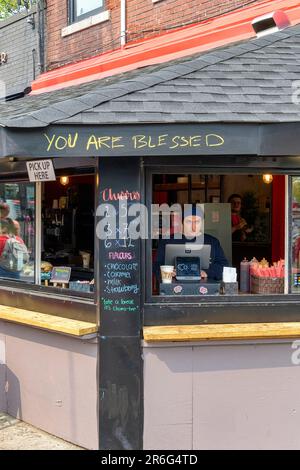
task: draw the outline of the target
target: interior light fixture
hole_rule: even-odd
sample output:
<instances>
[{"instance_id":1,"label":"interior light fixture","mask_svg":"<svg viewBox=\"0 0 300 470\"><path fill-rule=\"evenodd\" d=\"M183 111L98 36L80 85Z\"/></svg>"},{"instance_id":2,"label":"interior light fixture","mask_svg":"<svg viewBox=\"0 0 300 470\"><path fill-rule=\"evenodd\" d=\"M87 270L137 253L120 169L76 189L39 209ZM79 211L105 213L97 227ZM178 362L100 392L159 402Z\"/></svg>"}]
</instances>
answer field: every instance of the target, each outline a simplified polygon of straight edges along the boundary
<instances>
[{"instance_id":1,"label":"interior light fixture","mask_svg":"<svg viewBox=\"0 0 300 470\"><path fill-rule=\"evenodd\" d=\"M273 180L273 175L269 174L265 174L264 173L263 178L264 183L269 184L271 184Z\"/></svg>"},{"instance_id":2,"label":"interior light fixture","mask_svg":"<svg viewBox=\"0 0 300 470\"><path fill-rule=\"evenodd\" d=\"M69 184L69 177L67 176L62 176L61 178L60 176L60 181L61 185L65 186Z\"/></svg>"}]
</instances>

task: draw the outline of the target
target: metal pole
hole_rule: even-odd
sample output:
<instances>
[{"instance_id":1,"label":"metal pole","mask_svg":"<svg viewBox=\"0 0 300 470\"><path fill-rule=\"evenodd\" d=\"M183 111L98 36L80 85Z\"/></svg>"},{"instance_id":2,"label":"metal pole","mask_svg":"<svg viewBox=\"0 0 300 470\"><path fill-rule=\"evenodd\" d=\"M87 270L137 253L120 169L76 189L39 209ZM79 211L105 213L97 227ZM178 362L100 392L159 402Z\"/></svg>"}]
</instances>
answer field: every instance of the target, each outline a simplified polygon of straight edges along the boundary
<instances>
[{"instance_id":1,"label":"metal pole","mask_svg":"<svg viewBox=\"0 0 300 470\"><path fill-rule=\"evenodd\" d=\"M35 202L36 202L35 207L35 282L37 285L41 285L41 248L42 226L42 213L41 215L42 209L42 183L37 181L36 185Z\"/></svg>"},{"instance_id":2,"label":"metal pole","mask_svg":"<svg viewBox=\"0 0 300 470\"><path fill-rule=\"evenodd\" d=\"M121 48L125 47L126 43L126 0L121 0L120 8L121 8L120 14L121 16L121 29L120 27L121 33L121 37L120 35L121 41Z\"/></svg>"}]
</instances>

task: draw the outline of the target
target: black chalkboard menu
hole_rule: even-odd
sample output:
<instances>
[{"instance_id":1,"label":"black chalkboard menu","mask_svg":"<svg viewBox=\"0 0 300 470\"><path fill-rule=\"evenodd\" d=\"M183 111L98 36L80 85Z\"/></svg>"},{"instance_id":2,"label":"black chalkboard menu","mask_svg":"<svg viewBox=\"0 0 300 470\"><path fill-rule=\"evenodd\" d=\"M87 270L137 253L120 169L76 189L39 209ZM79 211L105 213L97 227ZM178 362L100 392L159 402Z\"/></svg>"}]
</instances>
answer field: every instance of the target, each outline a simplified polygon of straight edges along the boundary
<instances>
[{"instance_id":1,"label":"black chalkboard menu","mask_svg":"<svg viewBox=\"0 0 300 470\"><path fill-rule=\"evenodd\" d=\"M99 240L100 296L99 374L99 426L101 430L99 434L99 448L103 450L124 448L128 450L142 448L141 433L143 418L141 400L143 386L142 376L143 370L141 344L140 273L140 240L130 238L125 221L128 215L128 223L132 222L130 211L141 202L140 187L140 168L138 159L128 158L99 158L99 167L100 184L99 193L99 203L97 211L97 234ZM102 232L105 225L105 239L99 239ZM115 403L114 410L111 413L111 403ZM115 230L117 236L112 235Z\"/></svg>"},{"instance_id":2,"label":"black chalkboard menu","mask_svg":"<svg viewBox=\"0 0 300 470\"><path fill-rule=\"evenodd\" d=\"M113 169L107 170L107 166L100 166L100 205L97 212L98 219L97 230L97 235L103 237L103 230L105 230L105 239L100 240L100 247L101 321L104 328L110 324L114 329L114 333L123 333L137 334L140 329L139 321L140 311L140 240L131 238L129 225L134 223L136 216L130 216L134 205L141 204L141 198L139 184L139 166L135 160L123 159L119 168L114 161Z\"/></svg>"}]
</instances>

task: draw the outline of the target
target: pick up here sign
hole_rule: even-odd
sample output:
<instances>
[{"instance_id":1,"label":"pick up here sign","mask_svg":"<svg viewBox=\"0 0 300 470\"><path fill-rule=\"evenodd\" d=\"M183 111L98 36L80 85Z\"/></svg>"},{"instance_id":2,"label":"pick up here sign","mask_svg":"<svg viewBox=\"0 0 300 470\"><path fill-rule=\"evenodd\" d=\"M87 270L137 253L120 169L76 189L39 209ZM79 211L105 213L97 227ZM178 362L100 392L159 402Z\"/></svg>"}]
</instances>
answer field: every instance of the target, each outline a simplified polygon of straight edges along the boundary
<instances>
[{"instance_id":1,"label":"pick up here sign","mask_svg":"<svg viewBox=\"0 0 300 470\"><path fill-rule=\"evenodd\" d=\"M26 162L28 174L30 182L54 181L55 181L56 177L54 168L52 160L38 160L40 161L36 161Z\"/></svg>"}]
</instances>

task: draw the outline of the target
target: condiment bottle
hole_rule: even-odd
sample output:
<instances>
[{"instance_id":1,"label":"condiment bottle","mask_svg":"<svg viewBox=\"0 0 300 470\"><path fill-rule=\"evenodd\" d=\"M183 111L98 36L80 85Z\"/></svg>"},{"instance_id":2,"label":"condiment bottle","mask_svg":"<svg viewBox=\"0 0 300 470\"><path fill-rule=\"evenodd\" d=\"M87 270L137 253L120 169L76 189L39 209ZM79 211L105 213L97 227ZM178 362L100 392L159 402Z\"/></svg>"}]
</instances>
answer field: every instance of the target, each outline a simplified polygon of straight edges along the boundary
<instances>
[{"instance_id":1,"label":"condiment bottle","mask_svg":"<svg viewBox=\"0 0 300 470\"><path fill-rule=\"evenodd\" d=\"M246 259L248 258L244 258L244 259L240 264L240 291L245 293L249 293L250 291L250 262Z\"/></svg>"},{"instance_id":2,"label":"condiment bottle","mask_svg":"<svg viewBox=\"0 0 300 470\"><path fill-rule=\"evenodd\" d=\"M253 273L254 269L252 268L260 266L259 265L259 264L258 260L254 257L253 257L250 262L249 265L250 263L250 270L249 268L250 274L250 282L249 280L250 288L250 293L251 291L251 276Z\"/></svg>"}]
</instances>

